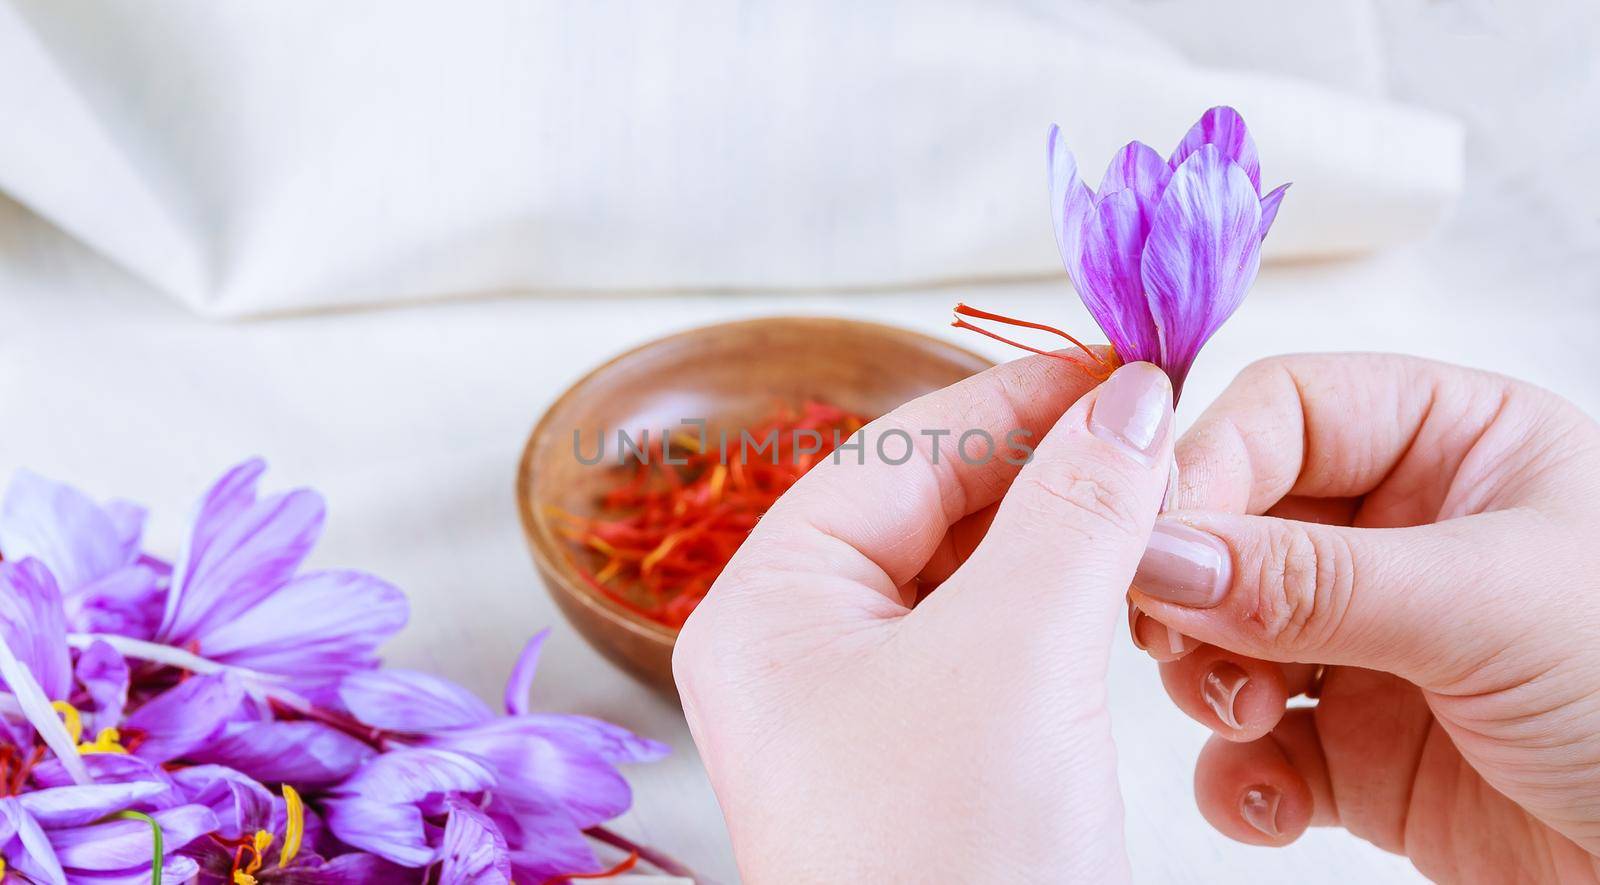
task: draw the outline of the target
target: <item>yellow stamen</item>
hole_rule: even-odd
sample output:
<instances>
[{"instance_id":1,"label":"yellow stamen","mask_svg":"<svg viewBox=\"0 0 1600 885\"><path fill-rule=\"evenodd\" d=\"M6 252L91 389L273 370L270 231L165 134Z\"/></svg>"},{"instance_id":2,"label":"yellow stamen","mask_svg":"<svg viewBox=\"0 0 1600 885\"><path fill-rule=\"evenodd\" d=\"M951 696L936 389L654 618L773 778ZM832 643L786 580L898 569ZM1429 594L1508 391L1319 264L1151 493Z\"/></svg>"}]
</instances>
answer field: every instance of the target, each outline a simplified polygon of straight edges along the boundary
<instances>
[{"instance_id":1,"label":"yellow stamen","mask_svg":"<svg viewBox=\"0 0 1600 885\"><path fill-rule=\"evenodd\" d=\"M291 785L283 784L282 791L286 806L286 815L285 836L280 856L279 867L286 867L295 859L301 847L304 830L304 804L298 792Z\"/></svg>"},{"instance_id":2,"label":"yellow stamen","mask_svg":"<svg viewBox=\"0 0 1600 885\"><path fill-rule=\"evenodd\" d=\"M257 885L258 880L253 876L264 865L264 854L274 841L273 834L265 830L258 830L253 834L248 847L250 851L250 859L242 869L235 867L232 873L232 882L236 885ZM242 849L235 857L235 864L239 863L243 853Z\"/></svg>"},{"instance_id":3,"label":"yellow stamen","mask_svg":"<svg viewBox=\"0 0 1600 885\"><path fill-rule=\"evenodd\" d=\"M265 851L270 847L274 840L273 834L265 830L257 830L253 835L252 840L254 851L254 858L246 868L246 872L252 874L260 869L263 864Z\"/></svg>"},{"instance_id":4,"label":"yellow stamen","mask_svg":"<svg viewBox=\"0 0 1600 885\"><path fill-rule=\"evenodd\" d=\"M702 450L699 437L685 432L681 432L673 435L670 439L671 442L693 453L699 454Z\"/></svg>"},{"instance_id":5,"label":"yellow stamen","mask_svg":"<svg viewBox=\"0 0 1600 885\"><path fill-rule=\"evenodd\" d=\"M52 706L61 716L64 724L73 742L77 743L82 738L83 726L81 715L78 710L66 702L60 700L52 702Z\"/></svg>"},{"instance_id":6,"label":"yellow stamen","mask_svg":"<svg viewBox=\"0 0 1600 885\"><path fill-rule=\"evenodd\" d=\"M3 857L0 857L0 881L4 881L6 877L6 864Z\"/></svg>"},{"instance_id":7,"label":"yellow stamen","mask_svg":"<svg viewBox=\"0 0 1600 885\"><path fill-rule=\"evenodd\" d=\"M109 727L101 730L93 742L78 743L78 751L80 755L103 754L126 755L130 751L120 743L120 734L118 729Z\"/></svg>"}]
</instances>

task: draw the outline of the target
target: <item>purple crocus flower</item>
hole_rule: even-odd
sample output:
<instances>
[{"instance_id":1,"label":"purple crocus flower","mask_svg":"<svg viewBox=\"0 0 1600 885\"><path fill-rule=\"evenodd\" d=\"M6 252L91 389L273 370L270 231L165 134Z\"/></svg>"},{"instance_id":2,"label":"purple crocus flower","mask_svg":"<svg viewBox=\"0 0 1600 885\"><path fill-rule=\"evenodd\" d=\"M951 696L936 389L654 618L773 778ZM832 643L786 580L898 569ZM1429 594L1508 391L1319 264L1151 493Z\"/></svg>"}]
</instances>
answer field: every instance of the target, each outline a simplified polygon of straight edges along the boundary
<instances>
[{"instance_id":1,"label":"purple crocus flower","mask_svg":"<svg viewBox=\"0 0 1600 885\"><path fill-rule=\"evenodd\" d=\"M455 798L482 794L496 785L495 773L480 760L448 751L410 747L389 752L370 761L331 793L323 806L329 828L341 841L407 867L425 867L438 859L437 840L439 832L429 821L445 816Z\"/></svg>"},{"instance_id":2,"label":"purple crocus flower","mask_svg":"<svg viewBox=\"0 0 1600 885\"><path fill-rule=\"evenodd\" d=\"M29 881L54 885L73 883L128 883L149 882L152 857L152 824L140 819L106 819L113 813L132 809L145 811L164 836L163 872L174 881L187 881L198 872L195 862L172 853L215 829L218 823L210 810L196 803L157 809L150 803L168 790L164 785L144 781L115 784L75 785L41 789L15 797L0 798L0 858Z\"/></svg>"},{"instance_id":3,"label":"purple crocus flower","mask_svg":"<svg viewBox=\"0 0 1600 885\"><path fill-rule=\"evenodd\" d=\"M449 812L440 850L441 859L439 881L453 885L509 885L513 881L509 847L499 825L475 805L461 798L452 798L449 803Z\"/></svg>"},{"instance_id":4,"label":"purple crocus flower","mask_svg":"<svg viewBox=\"0 0 1600 885\"><path fill-rule=\"evenodd\" d=\"M1083 301L1123 362L1150 361L1165 369L1178 393L1201 347L1236 309L1259 271L1260 246L1275 218L1288 184L1261 195L1258 153L1241 117L1233 108L1217 107L1206 111L1167 159L1137 140L1116 153L1095 193L1080 179L1078 165L1057 127L1051 126L1048 138L1050 204L1057 243L1067 271Z\"/></svg>"},{"instance_id":5,"label":"purple crocus flower","mask_svg":"<svg viewBox=\"0 0 1600 885\"><path fill-rule=\"evenodd\" d=\"M0 679L15 702L21 722L15 721L10 715L2 716L8 742L23 756L32 743L31 735L36 732L45 745L60 758L75 783L87 783L90 779L79 758L77 747L81 729L75 735L58 713L58 706L67 702L74 690L74 670L68 645L63 602L54 578L40 560L30 558L17 562L0 562ZM88 660L92 668L105 667L98 649L97 656Z\"/></svg>"},{"instance_id":6,"label":"purple crocus flower","mask_svg":"<svg viewBox=\"0 0 1600 885\"><path fill-rule=\"evenodd\" d=\"M631 790L614 766L662 758L669 748L588 716L528 713L525 699L547 631L530 640L513 669L506 691L506 716L496 716L481 700L453 683L428 674L393 669L351 673L339 684L339 698L355 718L420 749L406 752L402 763L393 751L369 763L341 789L349 792L328 813L329 828L342 840L404 865L418 865L455 857L452 869L474 869L490 881L508 864L516 881L539 881L565 873L596 870L601 867L583 831L623 813L631 803ZM432 815L450 813L443 833L433 834L423 827L419 807L431 807ZM453 821L462 807L459 800L469 800L471 821ZM367 832L376 821L393 820L380 834Z\"/></svg>"},{"instance_id":7,"label":"purple crocus flower","mask_svg":"<svg viewBox=\"0 0 1600 885\"><path fill-rule=\"evenodd\" d=\"M409 608L403 594L391 585L363 572L330 570L296 573L322 531L324 503L319 494L305 488L258 498L255 485L266 465L258 458L229 469L203 496L189 537L177 562L156 638L164 643L187 648L215 662L312 681L335 679L348 671L378 666L377 647L403 628Z\"/></svg>"},{"instance_id":8,"label":"purple crocus flower","mask_svg":"<svg viewBox=\"0 0 1600 885\"><path fill-rule=\"evenodd\" d=\"M23 470L15 474L0 504L0 554L7 560L37 559L51 572L60 590L71 627L86 632L109 632L146 639L156 627L170 566L140 552L139 546L146 510L132 503L114 500L102 506L74 488Z\"/></svg>"}]
</instances>

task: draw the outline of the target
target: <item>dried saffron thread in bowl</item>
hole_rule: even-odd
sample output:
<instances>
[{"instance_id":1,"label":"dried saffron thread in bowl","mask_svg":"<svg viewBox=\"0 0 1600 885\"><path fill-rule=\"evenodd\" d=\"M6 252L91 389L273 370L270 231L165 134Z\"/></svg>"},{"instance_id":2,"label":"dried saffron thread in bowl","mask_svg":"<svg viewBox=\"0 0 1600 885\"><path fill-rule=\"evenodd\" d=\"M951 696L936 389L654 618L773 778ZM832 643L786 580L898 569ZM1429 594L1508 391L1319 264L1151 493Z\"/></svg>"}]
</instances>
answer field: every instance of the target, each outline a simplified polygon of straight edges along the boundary
<instances>
[{"instance_id":1,"label":"dried saffron thread in bowl","mask_svg":"<svg viewBox=\"0 0 1600 885\"><path fill-rule=\"evenodd\" d=\"M665 441L666 450L617 468L621 482L598 498L599 517L587 518L552 509L562 525L559 531L572 545L574 569L591 588L640 616L673 628L680 628L766 510L810 468L833 454L834 450L867 422L865 417L813 399L797 407L781 406L756 426L708 440L684 432Z\"/></svg>"}]
</instances>

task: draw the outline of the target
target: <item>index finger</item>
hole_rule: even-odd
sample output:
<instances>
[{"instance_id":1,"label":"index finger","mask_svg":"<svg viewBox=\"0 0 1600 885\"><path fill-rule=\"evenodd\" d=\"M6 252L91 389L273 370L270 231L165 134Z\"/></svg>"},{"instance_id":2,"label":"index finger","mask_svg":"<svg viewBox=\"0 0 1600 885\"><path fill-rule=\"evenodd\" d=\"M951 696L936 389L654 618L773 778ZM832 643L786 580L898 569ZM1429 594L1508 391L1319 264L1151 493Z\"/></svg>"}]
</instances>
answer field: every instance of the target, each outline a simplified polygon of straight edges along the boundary
<instances>
[{"instance_id":1,"label":"index finger","mask_svg":"<svg viewBox=\"0 0 1600 885\"><path fill-rule=\"evenodd\" d=\"M1466 457L1500 413L1517 382L1498 375L1407 356L1374 354L1320 354L1276 357L1249 366L1200 417L1177 445L1180 482L1175 507L1260 515L1289 495L1317 498L1364 498L1364 511L1385 514L1386 525L1411 525L1434 521L1440 515L1453 478Z\"/></svg>"},{"instance_id":2,"label":"index finger","mask_svg":"<svg viewBox=\"0 0 1600 885\"><path fill-rule=\"evenodd\" d=\"M866 425L854 440L864 447L858 453L825 460L813 468L771 508L728 568L758 566L838 576L872 587L892 599L900 600L898 588L913 578L933 554L952 523L1001 499L1032 447L1070 406L1097 383L1083 368L1062 359L1034 356L1003 364L915 400ZM1009 446L1014 439L1030 447L1025 451ZM984 438L994 442L991 453Z\"/></svg>"}]
</instances>

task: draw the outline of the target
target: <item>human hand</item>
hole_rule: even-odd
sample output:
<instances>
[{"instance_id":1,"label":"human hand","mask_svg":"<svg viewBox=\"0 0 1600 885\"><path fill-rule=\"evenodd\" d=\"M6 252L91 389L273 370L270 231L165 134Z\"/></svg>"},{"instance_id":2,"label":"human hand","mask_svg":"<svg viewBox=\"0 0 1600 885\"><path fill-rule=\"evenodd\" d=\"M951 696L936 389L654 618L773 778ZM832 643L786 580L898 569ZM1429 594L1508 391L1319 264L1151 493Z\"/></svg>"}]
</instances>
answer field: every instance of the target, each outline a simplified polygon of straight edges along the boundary
<instances>
[{"instance_id":1,"label":"human hand","mask_svg":"<svg viewBox=\"0 0 1600 885\"><path fill-rule=\"evenodd\" d=\"M1435 879L1497 882L1595 880L1600 842L1600 457L1600 429L1577 409L1543 390L1488 373L1395 356L1331 355L1272 359L1247 369L1187 433L1176 451L1182 477L1174 511L1161 516L1133 592L1135 638L1161 661L1162 681L1179 707L1217 732L1196 764L1196 795L1202 813L1221 832L1245 843L1283 846L1312 825L1337 825L1388 850L1407 854L1421 872ZM1286 698L1316 695L1315 707L1285 710ZM1188 637L1175 655L1163 624Z\"/></svg>"},{"instance_id":2,"label":"human hand","mask_svg":"<svg viewBox=\"0 0 1600 885\"><path fill-rule=\"evenodd\" d=\"M903 465L822 462L772 508L689 619L678 640L673 664L688 721L722 805L742 873L748 881L1116 881L1128 878L1105 685L1111 636L1168 480L1172 434L1171 387L1165 375L1146 362L1125 366L1095 390L1083 373L1055 359L1033 358L1004 365L900 408L865 428L868 453L883 432L901 428L918 442L917 455ZM966 429L982 429L999 441L1015 428L1031 432L1037 451L1021 469L999 457L977 466L955 456L953 441ZM938 451L921 430L953 429Z\"/></svg>"}]
</instances>

